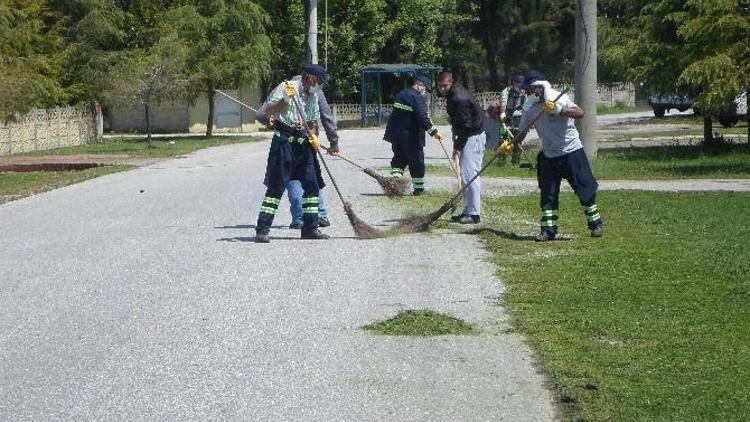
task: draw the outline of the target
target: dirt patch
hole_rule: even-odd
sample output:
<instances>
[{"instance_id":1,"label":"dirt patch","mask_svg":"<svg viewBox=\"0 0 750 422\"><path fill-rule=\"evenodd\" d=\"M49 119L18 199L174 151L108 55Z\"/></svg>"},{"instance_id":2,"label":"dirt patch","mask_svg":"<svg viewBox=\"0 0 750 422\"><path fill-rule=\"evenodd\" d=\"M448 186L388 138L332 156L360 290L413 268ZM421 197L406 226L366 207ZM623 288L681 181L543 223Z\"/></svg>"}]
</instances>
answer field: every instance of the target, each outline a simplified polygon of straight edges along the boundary
<instances>
[{"instance_id":1,"label":"dirt patch","mask_svg":"<svg viewBox=\"0 0 750 422\"><path fill-rule=\"evenodd\" d=\"M79 170L103 166L121 165L134 166L141 166L153 163L159 161L159 159L150 159L136 158L126 155L113 154L109 155L85 154L73 154L71 155L27 156L0 157L0 172L56 171Z\"/></svg>"}]
</instances>

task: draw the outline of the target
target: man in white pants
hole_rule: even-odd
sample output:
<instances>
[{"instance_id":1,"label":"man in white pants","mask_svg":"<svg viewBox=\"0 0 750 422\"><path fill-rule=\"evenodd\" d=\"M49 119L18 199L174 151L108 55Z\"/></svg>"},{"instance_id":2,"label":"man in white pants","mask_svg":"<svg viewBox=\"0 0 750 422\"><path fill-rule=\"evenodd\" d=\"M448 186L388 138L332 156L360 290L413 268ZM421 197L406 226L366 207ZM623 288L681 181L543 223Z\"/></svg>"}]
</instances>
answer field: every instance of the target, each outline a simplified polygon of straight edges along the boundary
<instances>
[{"instance_id":1,"label":"man in white pants","mask_svg":"<svg viewBox=\"0 0 750 422\"><path fill-rule=\"evenodd\" d=\"M482 166L486 140L486 135L484 131L484 110L479 106L473 94L454 82L451 72L442 72L438 78L438 86L440 93L447 99L447 111L452 129L454 143L453 154L454 160L459 157L462 183L465 185L478 173ZM464 195L464 209L462 213L451 217L450 221L462 224L479 224L481 220L480 178L478 177L467 188Z\"/></svg>"}]
</instances>

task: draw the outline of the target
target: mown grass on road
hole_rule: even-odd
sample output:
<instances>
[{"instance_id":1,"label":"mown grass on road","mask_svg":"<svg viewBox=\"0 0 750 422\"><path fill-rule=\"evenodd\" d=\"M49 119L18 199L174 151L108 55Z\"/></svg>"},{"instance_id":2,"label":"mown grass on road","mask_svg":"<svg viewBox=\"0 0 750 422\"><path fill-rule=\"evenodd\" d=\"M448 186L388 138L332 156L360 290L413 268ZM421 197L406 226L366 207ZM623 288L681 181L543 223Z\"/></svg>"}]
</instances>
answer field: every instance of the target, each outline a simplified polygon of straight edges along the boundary
<instances>
[{"instance_id":1,"label":"mown grass on road","mask_svg":"<svg viewBox=\"0 0 750 422\"><path fill-rule=\"evenodd\" d=\"M596 177L601 180L629 179L634 180L697 178L750 178L750 144L727 144L723 143L715 145L671 146L627 148L600 149L596 160L593 165L593 170ZM482 174L487 177L503 177L536 178L536 171L511 164L510 157L500 158ZM445 165L430 165L427 173L449 175L451 170ZM525 151L526 156L520 163L535 163L538 150ZM493 152L486 152L485 163L492 157Z\"/></svg>"},{"instance_id":2,"label":"mown grass on road","mask_svg":"<svg viewBox=\"0 0 750 422\"><path fill-rule=\"evenodd\" d=\"M562 194L560 227L565 239L541 244L529 240L538 230L537 195L484 199L483 227L474 231L484 242L499 275L508 288L502 303L514 315L514 326L527 337L556 392L566 420L745 420L750 411L750 292L750 227L743 222L750 194L714 193L601 192L598 201L605 223L605 238L591 239L575 196L569 193ZM437 208L444 199L433 195L421 207Z\"/></svg>"}]
</instances>

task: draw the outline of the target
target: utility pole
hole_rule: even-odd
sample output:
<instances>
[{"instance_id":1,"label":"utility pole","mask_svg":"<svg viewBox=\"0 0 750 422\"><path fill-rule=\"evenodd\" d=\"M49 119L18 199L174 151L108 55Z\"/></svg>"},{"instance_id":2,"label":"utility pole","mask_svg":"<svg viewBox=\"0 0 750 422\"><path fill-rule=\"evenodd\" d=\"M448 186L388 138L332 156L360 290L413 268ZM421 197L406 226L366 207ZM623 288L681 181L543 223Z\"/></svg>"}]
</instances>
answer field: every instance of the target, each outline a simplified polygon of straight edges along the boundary
<instances>
[{"instance_id":1,"label":"utility pole","mask_svg":"<svg viewBox=\"0 0 750 422\"><path fill-rule=\"evenodd\" d=\"M306 53L305 55L311 64L318 64L317 38L318 30L317 7L317 0L305 0L305 8L307 13L306 26L307 32L306 36L307 42Z\"/></svg>"},{"instance_id":2,"label":"utility pole","mask_svg":"<svg viewBox=\"0 0 750 422\"><path fill-rule=\"evenodd\" d=\"M585 116L576 122L588 160L592 161L596 159L598 149L596 108L597 104L597 10L597 0L576 0L575 43L575 102L585 111Z\"/></svg>"}]
</instances>

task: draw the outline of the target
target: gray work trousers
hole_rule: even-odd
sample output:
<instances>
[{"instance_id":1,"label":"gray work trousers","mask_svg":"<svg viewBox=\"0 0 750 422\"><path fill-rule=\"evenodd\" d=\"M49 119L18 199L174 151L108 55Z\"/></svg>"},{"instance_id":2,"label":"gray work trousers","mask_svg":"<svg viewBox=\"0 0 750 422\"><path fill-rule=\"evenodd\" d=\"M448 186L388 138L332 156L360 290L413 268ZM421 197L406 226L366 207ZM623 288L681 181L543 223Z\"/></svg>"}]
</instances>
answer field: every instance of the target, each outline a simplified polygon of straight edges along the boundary
<instances>
[{"instance_id":1,"label":"gray work trousers","mask_svg":"<svg viewBox=\"0 0 750 422\"><path fill-rule=\"evenodd\" d=\"M486 135L483 131L482 133L469 137L460 157L460 165L462 184L465 186L471 178L475 176L482 167L486 141ZM463 214L468 215L481 215L481 203L480 199L481 177L477 177L471 185L466 190L464 196L464 207Z\"/></svg>"}]
</instances>

